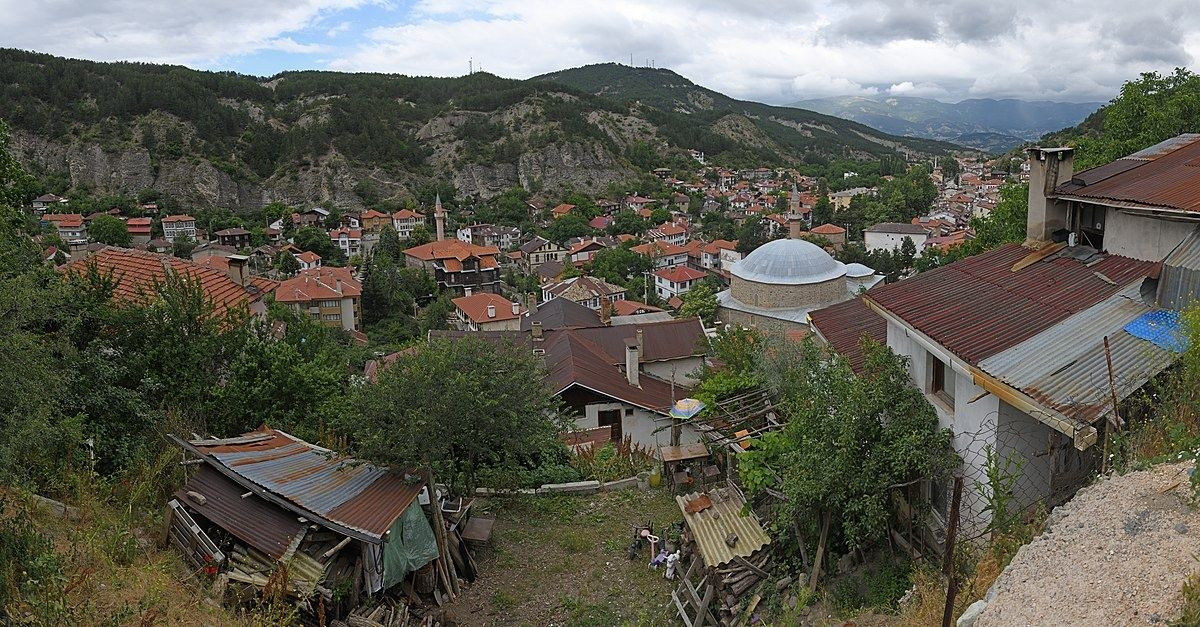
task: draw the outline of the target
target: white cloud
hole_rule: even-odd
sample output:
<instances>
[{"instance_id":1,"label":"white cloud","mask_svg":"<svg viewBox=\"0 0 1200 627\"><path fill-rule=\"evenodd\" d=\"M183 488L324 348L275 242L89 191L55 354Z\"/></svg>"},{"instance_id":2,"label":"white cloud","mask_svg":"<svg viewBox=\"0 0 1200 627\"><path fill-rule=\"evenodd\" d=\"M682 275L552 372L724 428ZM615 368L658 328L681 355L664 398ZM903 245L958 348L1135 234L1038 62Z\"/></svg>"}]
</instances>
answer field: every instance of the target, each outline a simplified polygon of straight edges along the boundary
<instances>
[{"instance_id":1,"label":"white cloud","mask_svg":"<svg viewBox=\"0 0 1200 627\"><path fill-rule=\"evenodd\" d=\"M320 55L329 69L395 72L419 75L461 75L471 59L488 71L518 79L582 64L613 61L655 64L675 70L695 82L738 97L781 103L827 94L905 94L952 100L986 96L1075 100L1107 100L1139 73L1194 62L1200 54L1200 17L1187 0L1161 0L1132 7L1124 0L1013 0L1001 6L987 0L771 0L739 6L718 0L416 0L411 6L386 0L231 0L160 2L137 0L27 2L23 0L0 0L0 45L101 60L128 59L220 68L260 51ZM375 2L385 4L387 10L345 11Z\"/></svg>"}]
</instances>

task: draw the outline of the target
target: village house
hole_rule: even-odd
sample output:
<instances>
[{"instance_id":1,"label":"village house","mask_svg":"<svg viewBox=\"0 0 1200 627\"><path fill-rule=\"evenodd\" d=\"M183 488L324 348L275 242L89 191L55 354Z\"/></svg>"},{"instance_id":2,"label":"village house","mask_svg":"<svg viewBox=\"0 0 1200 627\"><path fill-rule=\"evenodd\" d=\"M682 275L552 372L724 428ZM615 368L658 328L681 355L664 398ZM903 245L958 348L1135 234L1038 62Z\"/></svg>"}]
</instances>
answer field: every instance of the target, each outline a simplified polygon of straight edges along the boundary
<instances>
[{"instance_id":1,"label":"village house","mask_svg":"<svg viewBox=\"0 0 1200 627\"><path fill-rule=\"evenodd\" d=\"M321 207L312 207L300 212L293 212L291 215L292 224L298 228L311 226L320 228L324 225L331 212Z\"/></svg>"},{"instance_id":2,"label":"village house","mask_svg":"<svg viewBox=\"0 0 1200 627\"><path fill-rule=\"evenodd\" d=\"M87 239L87 232L83 216L76 213L57 214L47 213L40 218L42 223L53 225L60 239L65 243Z\"/></svg>"},{"instance_id":3,"label":"village house","mask_svg":"<svg viewBox=\"0 0 1200 627\"><path fill-rule=\"evenodd\" d=\"M864 245L868 251L884 250L891 251L899 251L906 239L912 242L915 247L916 255L920 255L924 248L927 237L927 233L924 228L918 225L899 223L880 223L871 226L864 230Z\"/></svg>"},{"instance_id":4,"label":"village house","mask_svg":"<svg viewBox=\"0 0 1200 627\"><path fill-rule=\"evenodd\" d=\"M300 267L300 270L308 270L321 267L322 259L317 253L310 251L306 251L293 255Z\"/></svg>"},{"instance_id":5,"label":"village house","mask_svg":"<svg viewBox=\"0 0 1200 627\"><path fill-rule=\"evenodd\" d=\"M1196 260L1200 255L1200 175L1189 164L1200 156L1200 136L1185 134L1106 165L1075 174L1072 170L1073 149L1031 149L1027 246L1009 244L865 293L862 302L884 322L887 346L908 360L913 383L927 395L943 426L952 429L966 480L986 484L988 450L1001 459L1020 459L1020 479L1013 491L1018 507L1041 501L1051 507L1069 498L1095 471L1113 398L1125 399L1175 360L1182 348L1177 333L1179 309L1199 297ZM972 531L985 527L991 517L981 501L971 501L963 517ZM947 485L933 485L933 504L945 515ZM845 352L822 327L816 311L813 322L836 349ZM842 326L853 326L853 316L844 316Z\"/></svg>"},{"instance_id":6,"label":"village house","mask_svg":"<svg viewBox=\"0 0 1200 627\"><path fill-rule=\"evenodd\" d=\"M266 314L265 297L276 289L278 283L269 279L253 276L248 272L246 256L230 257L223 271L177 257L133 249L103 247L85 260L75 260L63 266L61 270L68 273L86 273L93 263L101 274L109 274L116 282L114 299L130 302L146 302L156 297L157 291L166 283L168 276L184 277L197 282L218 315L233 309L243 309L257 318Z\"/></svg>"},{"instance_id":7,"label":"village house","mask_svg":"<svg viewBox=\"0 0 1200 627\"><path fill-rule=\"evenodd\" d=\"M874 195L876 191L874 188L857 187L832 193L828 196L835 211L840 211L848 209L853 198L857 196L868 195Z\"/></svg>"},{"instance_id":8,"label":"village house","mask_svg":"<svg viewBox=\"0 0 1200 627\"><path fill-rule=\"evenodd\" d=\"M498 257L499 251L493 247L478 246L454 239L433 242L404 250L408 267L423 268L431 273L441 290L452 290L460 294L469 294L477 292L499 293L500 282Z\"/></svg>"},{"instance_id":9,"label":"village house","mask_svg":"<svg viewBox=\"0 0 1200 627\"><path fill-rule=\"evenodd\" d=\"M587 276L569 278L569 279L542 287L542 301L548 301L558 298L569 300L580 304L594 311L600 311L605 303L613 303L624 299L626 294L625 288L607 282L599 278Z\"/></svg>"},{"instance_id":10,"label":"village house","mask_svg":"<svg viewBox=\"0 0 1200 627\"><path fill-rule=\"evenodd\" d=\"M392 225L401 240L406 240L411 238L413 230L419 226L425 226L426 215L407 209L402 209L391 214Z\"/></svg>"},{"instance_id":11,"label":"village house","mask_svg":"<svg viewBox=\"0 0 1200 627\"><path fill-rule=\"evenodd\" d=\"M648 205L652 204L657 201L652 199L643 197L636 195L632 195L625 198L623 202L624 208L632 211L639 212L648 209Z\"/></svg>"},{"instance_id":12,"label":"village house","mask_svg":"<svg viewBox=\"0 0 1200 627\"><path fill-rule=\"evenodd\" d=\"M474 224L457 230L456 235L457 239L473 244L483 246L493 246L500 250L506 250L511 248L519 242L522 234L519 228L508 226L501 226L490 224Z\"/></svg>"},{"instance_id":13,"label":"village house","mask_svg":"<svg viewBox=\"0 0 1200 627\"><path fill-rule=\"evenodd\" d=\"M392 224L392 218L390 214L372 209L369 209L360 215L360 222L362 230L372 232L380 232L383 228Z\"/></svg>"},{"instance_id":14,"label":"village house","mask_svg":"<svg viewBox=\"0 0 1200 627\"><path fill-rule=\"evenodd\" d=\"M333 244L342 250L343 254L347 257L360 254L363 250L363 234L362 230L344 227L332 230L328 233Z\"/></svg>"},{"instance_id":15,"label":"village house","mask_svg":"<svg viewBox=\"0 0 1200 627\"><path fill-rule=\"evenodd\" d=\"M662 241L677 246L683 246L687 240L687 228L676 224L669 223L647 230L644 235L643 239L648 242Z\"/></svg>"},{"instance_id":16,"label":"village house","mask_svg":"<svg viewBox=\"0 0 1200 627\"><path fill-rule=\"evenodd\" d=\"M126 226L131 238L131 243L135 246L148 244L152 237L152 219L148 217L138 217L126 219Z\"/></svg>"},{"instance_id":17,"label":"village house","mask_svg":"<svg viewBox=\"0 0 1200 627\"><path fill-rule=\"evenodd\" d=\"M572 244L568 252L570 263L578 267L591 262L596 253L608 247L603 243L594 238L590 238Z\"/></svg>"},{"instance_id":18,"label":"village house","mask_svg":"<svg viewBox=\"0 0 1200 627\"><path fill-rule=\"evenodd\" d=\"M653 272L656 292L659 298L669 301L674 298L678 298L689 291L694 285L706 277L707 273L685 266L675 266L662 269Z\"/></svg>"},{"instance_id":19,"label":"village house","mask_svg":"<svg viewBox=\"0 0 1200 627\"><path fill-rule=\"evenodd\" d=\"M519 303L512 302L497 294L489 293L477 293L469 296L458 297L452 300L455 308L456 325L460 331L519 331L525 310Z\"/></svg>"},{"instance_id":20,"label":"village house","mask_svg":"<svg viewBox=\"0 0 1200 627\"><path fill-rule=\"evenodd\" d=\"M171 215L162 218L161 223L164 238L170 242L174 242L181 237L187 239L193 240L197 239L197 231L195 218L189 215L183 214Z\"/></svg>"},{"instance_id":21,"label":"village house","mask_svg":"<svg viewBox=\"0 0 1200 627\"><path fill-rule=\"evenodd\" d=\"M251 235L248 230L238 227L234 227L216 231L214 234L220 244L227 245L239 250L250 247L251 243Z\"/></svg>"},{"instance_id":22,"label":"village house","mask_svg":"<svg viewBox=\"0 0 1200 627\"><path fill-rule=\"evenodd\" d=\"M47 193L37 197L31 202L31 207L35 216L40 217L48 211L53 210L68 203L67 199L58 196L54 194Z\"/></svg>"},{"instance_id":23,"label":"village house","mask_svg":"<svg viewBox=\"0 0 1200 627\"><path fill-rule=\"evenodd\" d=\"M559 219L568 215L576 208L576 205L563 203L556 206L551 209L551 215L552 219Z\"/></svg>"},{"instance_id":24,"label":"village house","mask_svg":"<svg viewBox=\"0 0 1200 627\"><path fill-rule=\"evenodd\" d=\"M568 251L560 245L539 236L535 237L519 247L522 257L520 264L526 273L534 273L540 265L549 261L562 262L567 258Z\"/></svg>"},{"instance_id":25,"label":"village house","mask_svg":"<svg viewBox=\"0 0 1200 627\"><path fill-rule=\"evenodd\" d=\"M347 267L318 267L299 271L295 276L282 282L275 291L275 300L301 314L307 314L324 325L349 331L361 330L361 304L362 286Z\"/></svg>"},{"instance_id":26,"label":"village house","mask_svg":"<svg viewBox=\"0 0 1200 627\"><path fill-rule=\"evenodd\" d=\"M688 248L661 241L655 241L632 247L632 251L652 259L655 269L686 265L688 260Z\"/></svg>"}]
</instances>

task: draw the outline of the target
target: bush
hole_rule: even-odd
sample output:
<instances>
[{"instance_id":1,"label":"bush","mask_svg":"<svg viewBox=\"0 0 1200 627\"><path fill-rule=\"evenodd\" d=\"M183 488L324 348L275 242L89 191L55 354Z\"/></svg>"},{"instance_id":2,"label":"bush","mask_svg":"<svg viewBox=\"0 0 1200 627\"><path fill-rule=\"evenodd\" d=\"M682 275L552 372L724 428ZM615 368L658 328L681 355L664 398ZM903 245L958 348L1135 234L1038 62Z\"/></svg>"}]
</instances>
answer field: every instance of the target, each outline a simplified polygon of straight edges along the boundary
<instances>
[{"instance_id":1,"label":"bush","mask_svg":"<svg viewBox=\"0 0 1200 627\"><path fill-rule=\"evenodd\" d=\"M8 511L13 505L0 500L0 517L8 517L0 522L0 622L5 622L5 617L16 618L28 613L38 618L34 622L48 624L65 624L68 611L61 593L66 579L62 561L54 551L51 540L37 531L27 513L19 510L9 517Z\"/></svg>"},{"instance_id":2,"label":"bush","mask_svg":"<svg viewBox=\"0 0 1200 627\"><path fill-rule=\"evenodd\" d=\"M615 445L610 442L598 447L593 446L579 449L572 461L572 465L582 474L584 479L608 482L633 476L642 471L651 469L654 463L654 456L650 449L632 442L631 436L626 435L623 440Z\"/></svg>"}]
</instances>

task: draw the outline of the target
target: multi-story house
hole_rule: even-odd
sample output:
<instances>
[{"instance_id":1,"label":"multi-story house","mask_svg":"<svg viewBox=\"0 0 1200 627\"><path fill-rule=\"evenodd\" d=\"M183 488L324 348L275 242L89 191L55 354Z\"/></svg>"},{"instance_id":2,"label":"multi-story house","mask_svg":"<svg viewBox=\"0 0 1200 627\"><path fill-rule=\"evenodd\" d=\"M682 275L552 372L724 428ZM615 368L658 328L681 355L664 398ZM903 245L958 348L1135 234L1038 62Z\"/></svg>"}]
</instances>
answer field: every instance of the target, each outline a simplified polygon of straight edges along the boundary
<instances>
[{"instance_id":1,"label":"multi-story house","mask_svg":"<svg viewBox=\"0 0 1200 627\"><path fill-rule=\"evenodd\" d=\"M427 269L431 274L441 290L449 290L468 295L479 292L498 293L500 288L499 264L497 258L499 251L493 247L478 246L454 239L433 242L405 250L407 266Z\"/></svg>"},{"instance_id":2,"label":"multi-story house","mask_svg":"<svg viewBox=\"0 0 1200 627\"><path fill-rule=\"evenodd\" d=\"M379 232L386 226L393 225L393 220L390 214L378 211L373 209L369 209L361 214L361 227L364 231L375 232Z\"/></svg>"},{"instance_id":3,"label":"multi-story house","mask_svg":"<svg viewBox=\"0 0 1200 627\"><path fill-rule=\"evenodd\" d=\"M232 227L215 232L214 234L220 244L232 247L239 250L250 247L251 241L251 235L248 230L238 227Z\"/></svg>"},{"instance_id":4,"label":"multi-story house","mask_svg":"<svg viewBox=\"0 0 1200 627\"><path fill-rule=\"evenodd\" d=\"M542 290L542 298L543 302L549 301L555 298L562 298L575 302L595 311L600 311L605 302L612 304L625 298L626 292L625 288L611 284L599 278L587 276L580 276L567 279L563 281L544 286Z\"/></svg>"},{"instance_id":5,"label":"multi-story house","mask_svg":"<svg viewBox=\"0 0 1200 627\"><path fill-rule=\"evenodd\" d=\"M425 219L425 215L408 209L404 209L396 212L391 215L392 225L402 241L410 238L413 230L418 226L423 226L426 224Z\"/></svg>"},{"instance_id":6,"label":"multi-story house","mask_svg":"<svg viewBox=\"0 0 1200 627\"><path fill-rule=\"evenodd\" d=\"M181 237L185 239L195 240L197 236L196 221L194 217L184 214L164 216L161 221L164 239L170 242L174 242Z\"/></svg>"},{"instance_id":7,"label":"multi-story house","mask_svg":"<svg viewBox=\"0 0 1200 627\"><path fill-rule=\"evenodd\" d=\"M519 242L521 235L521 230L515 227L489 224L477 224L457 229L456 238L472 244L483 246L493 246L501 250L506 250L511 248Z\"/></svg>"},{"instance_id":8,"label":"multi-story house","mask_svg":"<svg viewBox=\"0 0 1200 627\"><path fill-rule=\"evenodd\" d=\"M707 273L685 266L675 266L668 268L664 268L653 272L655 284L655 290L659 298L668 301L680 297L687 292L697 283L706 277Z\"/></svg>"},{"instance_id":9,"label":"multi-story house","mask_svg":"<svg viewBox=\"0 0 1200 627\"><path fill-rule=\"evenodd\" d=\"M87 238L87 233L84 218L81 214L73 213L63 213L59 214L49 213L44 213L40 219L43 224L53 224L59 237L66 243Z\"/></svg>"},{"instance_id":10,"label":"multi-story house","mask_svg":"<svg viewBox=\"0 0 1200 627\"><path fill-rule=\"evenodd\" d=\"M645 233L644 238L647 242L662 241L677 246L683 246L687 239L687 228L676 224L667 223L655 228L650 229Z\"/></svg>"},{"instance_id":11,"label":"multi-story house","mask_svg":"<svg viewBox=\"0 0 1200 627\"><path fill-rule=\"evenodd\" d=\"M688 252L686 248L662 241L656 241L632 247L632 251L650 258L653 262L655 269L686 265L688 257Z\"/></svg>"},{"instance_id":12,"label":"multi-story house","mask_svg":"<svg viewBox=\"0 0 1200 627\"><path fill-rule=\"evenodd\" d=\"M463 331L520 331L522 317L526 310L517 303L508 300L497 294L484 292L456 298L452 301L455 307L456 326Z\"/></svg>"},{"instance_id":13,"label":"multi-story house","mask_svg":"<svg viewBox=\"0 0 1200 627\"><path fill-rule=\"evenodd\" d=\"M275 300L290 307L298 313L307 314L324 325L349 331L358 331L361 327L361 304L362 284L354 278L350 269L345 267L317 267L299 271L297 275L281 283L275 291Z\"/></svg>"},{"instance_id":14,"label":"multi-story house","mask_svg":"<svg viewBox=\"0 0 1200 627\"><path fill-rule=\"evenodd\" d=\"M127 229L131 237L131 243L135 245L141 245L148 244L152 237L152 219L148 217L139 217L135 218L129 218L126 222Z\"/></svg>"},{"instance_id":15,"label":"multi-story house","mask_svg":"<svg viewBox=\"0 0 1200 627\"><path fill-rule=\"evenodd\" d=\"M328 232L333 243L348 257L362 253L363 233L361 229L352 229L344 227Z\"/></svg>"},{"instance_id":16,"label":"multi-story house","mask_svg":"<svg viewBox=\"0 0 1200 627\"><path fill-rule=\"evenodd\" d=\"M532 273L542 264L550 261L563 262L569 251L558 244L541 237L535 237L519 247L522 254L520 263L525 272Z\"/></svg>"}]
</instances>

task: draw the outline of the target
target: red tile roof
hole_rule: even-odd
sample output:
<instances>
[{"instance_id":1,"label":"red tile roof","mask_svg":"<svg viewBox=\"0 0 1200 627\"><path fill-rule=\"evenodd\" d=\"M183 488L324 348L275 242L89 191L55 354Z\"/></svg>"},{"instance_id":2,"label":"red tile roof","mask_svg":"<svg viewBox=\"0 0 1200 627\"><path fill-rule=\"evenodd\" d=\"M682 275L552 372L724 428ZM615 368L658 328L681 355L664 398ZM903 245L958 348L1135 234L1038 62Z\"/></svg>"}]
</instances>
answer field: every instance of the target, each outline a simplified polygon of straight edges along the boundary
<instances>
[{"instance_id":1,"label":"red tile roof","mask_svg":"<svg viewBox=\"0 0 1200 627\"><path fill-rule=\"evenodd\" d=\"M811 325L826 341L832 349L846 357L855 372L861 372L864 360L860 342L864 335L883 345L887 344L887 325L885 320L866 305L860 297L809 313Z\"/></svg>"},{"instance_id":2,"label":"red tile roof","mask_svg":"<svg viewBox=\"0 0 1200 627\"><path fill-rule=\"evenodd\" d=\"M1011 268L1033 251L1016 244L1010 244L891 284L875 287L864 295L865 300L889 312L940 344L971 365L1015 345L1073 314L1088 308L1117 292L1120 288L1149 275L1156 264L1113 255L1104 255L1101 260L1088 264L1057 254L1015 272Z\"/></svg>"},{"instance_id":3,"label":"red tile roof","mask_svg":"<svg viewBox=\"0 0 1200 627\"><path fill-rule=\"evenodd\" d=\"M360 239L362 236L362 229L351 229L344 227L332 230L329 233L331 240L335 240L340 239L343 235L350 239Z\"/></svg>"},{"instance_id":4,"label":"red tile roof","mask_svg":"<svg viewBox=\"0 0 1200 627\"><path fill-rule=\"evenodd\" d=\"M834 235L843 234L847 231L842 227L831 224L825 224L812 228L809 232L822 235Z\"/></svg>"},{"instance_id":5,"label":"red tile roof","mask_svg":"<svg viewBox=\"0 0 1200 627\"><path fill-rule=\"evenodd\" d=\"M484 323L511 320L519 318L526 310L518 305L518 313L512 313L513 303L497 294L483 292L453 299L454 305L465 314L468 318L477 323ZM494 307L494 315L488 316L488 306Z\"/></svg>"},{"instance_id":6,"label":"red tile roof","mask_svg":"<svg viewBox=\"0 0 1200 627\"><path fill-rule=\"evenodd\" d=\"M162 222L176 222L193 221L196 219L190 215L182 214L172 215L162 218Z\"/></svg>"},{"instance_id":7,"label":"red tile roof","mask_svg":"<svg viewBox=\"0 0 1200 627\"><path fill-rule=\"evenodd\" d=\"M490 257L495 263L495 257L499 252L497 248L490 246L480 246L471 244L455 239L432 242L405 250L406 255L425 261L454 259L460 262L473 256L483 259Z\"/></svg>"},{"instance_id":8,"label":"red tile roof","mask_svg":"<svg viewBox=\"0 0 1200 627\"><path fill-rule=\"evenodd\" d=\"M707 275L703 272L686 266L673 266L675 267L665 268L655 271L653 274L666 280L680 283L702 279Z\"/></svg>"},{"instance_id":9,"label":"red tile roof","mask_svg":"<svg viewBox=\"0 0 1200 627\"><path fill-rule=\"evenodd\" d=\"M392 214L392 218L395 220L424 219L426 215L406 209L402 209Z\"/></svg>"},{"instance_id":10,"label":"red tile roof","mask_svg":"<svg viewBox=\"0 0 1200 627\"><path fill-rule=\"evenodd\" d=\"M332 300L347 297L351 298L361 296L362 286L353 276L349 268L341 267L321 266L300 271L296 276L281 283L275 291L275 301L286 303L303 303L321 300Z\"/></svg>"},{"instance_id":11,"label":"red tile roof","mask_svg":"<svg viewBox=\"0 0 1200 627\"><path fill-rule=\"evenodd\" d=\"M632 247L631 251L650 257L656 257L680 255L688 253L688 249L662 240L656 240L656 241Z\"/></svg>"},{"instance_id":12,"label":"red tile roof","mask_svg":"<svg viewBox=\"0 0 1200 627\"><path fill-rule=\"evenodd\" d=\"M551 213L556 216L564 216L569 213L577 206L572 204L563 203L556 206L551 210Z\"/></svg>"},{"instance_id":13,"label":"red tile roof","mask_svg":"<svg viewBox=\"0 0 1200 627\"><path fill-rule=\"evenodd\" d=\"M70 221L79 221L81 224L84 218L81 214L75 213L47 213L42 216L42 220L49 222Z\"/></svg>"},{"instance_id":14,"label":"red tile roof","mask_svg":"<svg viewBox=\"0 0 1200 627\"><path fill-rule=\"evenodd\" d=\"M612 303L612 314L619 316L635 315L641 313L650 313L664 311L661 309L635 300L618 300Z\"/></svg>"},{"instance_id":15,"label":"red tile roof","mask_svg":"<svg viewBox=\"0 0 1200 627\"><path fill-rule=\"evenodd\" d=\"M266 294L274 291L279 283L260 277L251 277L247 286L240 285L231 279L226 272L171 256L137 250L107 247L88 258L70 262L62 267L63 272L78 274L87 272L93 262L101 274L111 274L117 282L114 298L141 303L157 294L157 289L170 273L188 277L199 282L203 291L214 305L218 313L257 302Z\"/></svg>"},{"instance_id":16,"label":"red tile roof","mask_svg":"<svg viewBox=\"0 0 1200 627\"><path fill-rule=\"evenodd\" d=\"M322 259L320 256L314 252L310 251L305 251L293 256L299 261L308 264L312 264Z\"/></svg>"}]
</instances>

